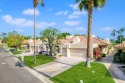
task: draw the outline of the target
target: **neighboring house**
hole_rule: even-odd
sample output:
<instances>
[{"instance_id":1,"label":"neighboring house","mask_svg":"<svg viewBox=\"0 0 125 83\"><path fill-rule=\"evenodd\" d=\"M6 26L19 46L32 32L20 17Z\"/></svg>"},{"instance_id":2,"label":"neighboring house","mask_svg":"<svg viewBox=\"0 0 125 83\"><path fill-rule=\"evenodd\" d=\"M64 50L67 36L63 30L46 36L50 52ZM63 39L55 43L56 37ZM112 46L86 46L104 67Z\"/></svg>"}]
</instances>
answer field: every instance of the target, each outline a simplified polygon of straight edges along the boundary
<instances>
[{"instance_id":1,"label":"neighboring house","mask_svg":"<svg viewBox=\"0 0 125 83\"><path fill-rule=\"evenodd\" d=\"M62 55L65 56L69 57L70 56L79 56L86 57L87 49L87 37L85 36L66 36L66 39L61 39L61 43L60 47ZM93 58L93 49L99 47L101 51L101 52L106 53L107 53L108 49L107 46L109 45L107 43L97 38L93 37L92 37L91 52L91 58Z\"/></svg>"},{"instance_id":2,"label":"neighboring house","mask_svg":"<svg viewBox=\"0 0 125 83\"><path fill-rule=\"evenodd\" d=\"M2 40L0 38L0 46L2 46Z\"/></svg>"},{"instance_id":3,"label":"neighboring house","mask_svg":"<svg viewBox=\"0 0 125 83\"><path fill-rule=\"evenodd\" d=\"M46 47L44 43L41 42L43 41L39 39L37 40L36 41L36 53L43 51L46 51ZM24 40L23 43L24 46L28 46L28 47L30 51L30 52L34 52L34 40L30 39L31 40Z\"/></svg>"},{"instance_id":4,"label":"neighboring house","mask_svg":"<svg viewBox=\"0 0 125 83\"><path fill-rule=\"evenodd\" d=\"M122 52L125 52L125 41L123 41L122 44L115 45L114 48L117 50L122 50Z\"/></svg>"}]
</instances>

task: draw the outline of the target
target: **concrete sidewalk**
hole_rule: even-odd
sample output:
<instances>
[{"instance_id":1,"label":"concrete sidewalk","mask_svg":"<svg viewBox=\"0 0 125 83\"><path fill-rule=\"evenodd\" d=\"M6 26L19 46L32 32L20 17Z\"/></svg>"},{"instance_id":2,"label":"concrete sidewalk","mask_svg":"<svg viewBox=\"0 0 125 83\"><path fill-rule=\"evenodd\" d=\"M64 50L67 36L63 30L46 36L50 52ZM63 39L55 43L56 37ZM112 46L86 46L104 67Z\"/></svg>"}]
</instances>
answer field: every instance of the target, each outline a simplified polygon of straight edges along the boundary
<instances>
[{"instance_id":1,"label":"concrete sidewalk","mask_svg":"<svg viewBox=\"0 0 125 83\"><path fill-rule=\"evenodd\" d=\"M81 57L72 57L74 56L70 57L62 57L64 56L61 57L53 62L51 62L47 64L35 67L36 71L38 71L38 72L43 74L47 77L49 78L54 76L64 71L77 64L83 61L85 61L85 59Z\"/></svg>"},{"instance_id":2,"label":"concrete sidewalk","mask_svg":"<svg viewBox=\"0 0 125 83\"><path fill-rule=\"evenodd\" d=\"M108 55L104 58L102 59L104 60L99 61L104 64L109 71L111 75L115 81L117 83L125 83L125 74L123 74L123 72L117 67L122 65L124 64L120 64L112 63L113 59L113 55L115 54L113 51L112 53ZM124 65L125 67L125 64Z\"/></svg>"},{"instance_id":3,"label":"concrete sidewalk","mask_svg":"<svg viewBox=\"0 0 125 83\"><path fill-rule=\"evenodd\" d=\"M54 83L48 79L49 79L36 71L35 70L30 68L21 62L20 61L18 58L15 57L15 55L12 54L12 53L8 51L9 53L8 53L9 54L9 57L12 57L13 58L13 61L14 63L11 64L13 64L16 63L17 64L18 63L19 66L22 66L19 68L24 69L26 72L30 73L31 78L32 76L40 81L40 83ZM29 82L32 83L33 82L33 83L38 83L37 80L36 81L33 81L33 78L30 79L29 82L28 81L26 83L29 83ZM6 60L9 61L10 64L12 61L9 60ZM15 65L10 65L15 67ZM25 83L25 82L21 82L21 83ZM20 69L17 70L20 71ZM3 48L2 50L4 50ZM6 51L6 53L8 52ZM5 55L4 55L5 58ZM15 82L12 82L15 83ZM11 56L11 55L13 55ZM19 83L17 82L17 83ZM0 47L1 48L1 47ZM8 56L7 56L8 57ZM24 74L25 75L25 74ZM21 75L20 75L21 76ZM28 77L28 76L27 76ZM31 81L31 82L30 81ZM1 82L0 82L1 83ZM11 82L10 82L11 83Z\"/></svg>"}]
</instances>

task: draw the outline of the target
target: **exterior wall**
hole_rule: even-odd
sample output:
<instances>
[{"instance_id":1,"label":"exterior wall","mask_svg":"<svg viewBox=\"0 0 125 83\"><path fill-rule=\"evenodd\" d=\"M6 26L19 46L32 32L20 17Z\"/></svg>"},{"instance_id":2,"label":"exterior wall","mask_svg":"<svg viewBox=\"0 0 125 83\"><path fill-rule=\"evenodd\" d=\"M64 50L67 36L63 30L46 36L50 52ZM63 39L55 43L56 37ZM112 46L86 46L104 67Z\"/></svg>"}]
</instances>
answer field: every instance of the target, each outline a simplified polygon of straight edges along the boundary
<instances>
[{"instance_id":1,"label":"exterior wall","mask_svg":"<svg viewBox=\"0 0 125 83\"><path fill-rule=\"evenodd\" d=\"M85 57L86 57L87 49L87 45L83 44L66 44L64 45L60 45L62 51L61 52L63 56L68 56L66 57L72 56ZM93 48L98 47L98 44L92 44L91 47L92 48L91 50L92 54L91 52L91 58L93 58Z\"/></svg>"},{"instance_id":2,"label":"exterior wall","mask_svg":"<svg viewBox=\"0 0 125 83\"><path fill-rule=\"evenodd\" d=\"M71 56L83 57L87 57L86 56L87 49L79 48L71 48L70 51Z\"/></svg>"},{"instance_id":3,"label":"exterior wall","mask_svg":"<svg viewBox=\"0 0 125 83\"><path fill-rule=\"evenodd\" d=\"M36 46L36 53L40 52L41 50L39 46ZM31 46L30 52L34 52L34 46Z\"/></svg>"},{"instance_id":4,"label":"exterior wall","mask_svg":"<svg viewBox=\"0 0 125 83\"><path fill-rule=\"evenodd\" d=\"M67 49L66 48L62 48L62 56L67 56Z\"/></svg>"},{"instance_id":5,"label":"exterior wall","mask_svg":"<svg viewBox=\"0 0 125 83\"><path fill-rule=\"evenodd\" d=\"M102 53L107 53L108 52L108 48L106 47L102 47Z\"/></svg>"}]
</instances>

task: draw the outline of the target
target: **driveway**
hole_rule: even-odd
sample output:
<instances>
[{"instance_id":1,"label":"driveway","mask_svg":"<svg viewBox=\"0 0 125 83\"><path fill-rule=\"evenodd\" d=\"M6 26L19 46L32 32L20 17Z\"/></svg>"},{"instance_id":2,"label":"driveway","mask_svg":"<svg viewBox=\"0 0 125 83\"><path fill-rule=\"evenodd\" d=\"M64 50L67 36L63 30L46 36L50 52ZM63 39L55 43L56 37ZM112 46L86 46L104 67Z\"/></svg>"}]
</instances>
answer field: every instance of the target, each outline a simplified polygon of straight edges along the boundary
<instances>
[{"instance_id":1,"label":"driveway","mask_svg":"<svg viewBox=\"0 0 125 83\"><path fill-rule=\"evenodd\" d=\"M59 58L53 62L51 62L47 64L35 67L36 70L40 73L41 73L50 78L51 77L52 77L64 71L77 64L83 61L85 61L85 59L81 57L75 57L73 56L69 57L65 57L63 56Z\"/></svg>"},{"instance_id":2,"label":"driveway","mask_svg":"<svg viewBox=\"0 0 125 83\"><path fill-rule=\"evenodd\" d=\"M42 82L37 78L34 76L28 71L24 68L16 65L17 62L14 58L14 57L9 54L4 48L0 47L0 83L44 83Z\"/></svg>"},{"instance_id":3,"label":"driveway","mask_svg":"<svg viewBox=\"0 0 125 83\"><path fill-rule=\"evenodd\" d=\"M109 71L111 75L115 81L117 83L125 83L125 74L123 74L123 73L118 67L118 66L122 66L120 65L125 66L125 64L122 64L112 63L113 59L113 54L114 56L115 52L113 52L111 53L104 58L103 60L99 61L100 62L104 64Z\"/></svg>"}]
</instances>

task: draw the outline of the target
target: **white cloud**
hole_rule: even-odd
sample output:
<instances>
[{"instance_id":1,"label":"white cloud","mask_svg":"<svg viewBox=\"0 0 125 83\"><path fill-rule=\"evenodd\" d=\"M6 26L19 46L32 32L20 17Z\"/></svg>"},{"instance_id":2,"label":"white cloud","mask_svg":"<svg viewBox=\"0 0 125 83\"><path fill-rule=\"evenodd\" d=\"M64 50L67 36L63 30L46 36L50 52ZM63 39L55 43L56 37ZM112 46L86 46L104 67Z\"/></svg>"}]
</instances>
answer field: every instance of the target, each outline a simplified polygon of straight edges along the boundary
<instances>
[{"instance_id":1,"label":"white cloud","mask_svg":"<svg viewBox=\"0 0 125 83\"><path fill-rule=\"evenodd\" d=\"M43 27L43 28L51 26L55 26L57 24L53 22L47 23L49 22L40 22L38 23L37 24L38 29L39 28Z\"/></svg>"},{"instance_id":2,"label":"white cloud","mask_svg":"<svg viewBox=\"0 0 125 83\"><path fill-rule=\"evenodd\" d=\"M82 12L80 11L74 11L74 13L72 14L77 15L86 15L87 13L87 12L83 10Z\"/></svg>"},{"instance_id":3,"label":"white cloud","mask_svg":"<svg viewBox=\"0 0 125 83\"><path fill-rule=\"evenodd\" d=\"M34 9L29 8L22 11L24 12L21 12L25 15L34 15ZM40 13L38 9L36 9L36 15L40 15Z\"/></svg>"},{"instance_id":4,"label":"white cloud","mask_svg":"<svg viewBox=\"0 0 125 83\"><path fill-rule=\"evenodd\" d=\"M13 18L13 17L9 15L5 15L1 17L3 18L2 19L7 23L14 26L21 27L33 27L34 25L34 21L32 20L28 20L24 18ZM44 28L50 26L54 26L57 24L53 22L48 23L50 22L37 22L36 25L37 28Z\"/></svg>"},{"instance_id":5,"label":"white cloud","mask_svg":"<svg viewBox=\"0 0 125 83\"><path fill-rule=\"evenodd\" d=\"M78 18L82 15L84 16L88 13L87 12L83 10L82 12L80 11L75 11L70 15L68 17L69 19Z\"/></svg>"},{"instance_id":6,"label":"white cloud","mask_svg":"<svg viewBox=\"0 0 125 83\"><path fill-rule=\"evenodd\" d=\"M82 32L87 31L87 29L83 27L76 27L75 30L78 31L84 31Z\"/></svg>"},{"instance_id":7,"label":"white cloud","mask_svg":"<svg viewBox=\"0 0 125 83\"><path fill-rule=\"evenodd\" d=\"M70 7L72 7L72 9L78 9L78 7L79 3L75 3L77 4L70 4Z\"/></svg>"},{"instance_id":8,"label":"white cloud","mask_svg":"<svg viewBox=\"0 0 125 83\"><path fill-rule=\"evenodd\" d=\"M81 16L71 14L71 15L68 16L69 19L78 18Z\"/></svg>"},{"instance_id":9,"label":"white cloud","mask_svg":"<svg viewBox=\"0 0 125 83\"><path fill-rule=\"evenodd\" d=\"M65 21L64 24L70 26L75 26L80 24L80 21Z\"/></svg>"},{"instance_id":10,"label":"white cloud","mask_svg":"<svg viewBox=\"0 0 125 83\"><path fill-rule=\"evenodd\" d=\"M105 27L100 29L103 31L111 31L115 28L111 27Z\"/></svg>"},{"instance_id":11,"label":"white cloud","mask_svg":"<svg viewBox=\"0 0 125 83\"><path fill-rule=\"evenodd\" d=\"M68 11L66 10L64 11L60 11L55 14L56 15L67 15Z\"/></svg>"}]
</instances>

